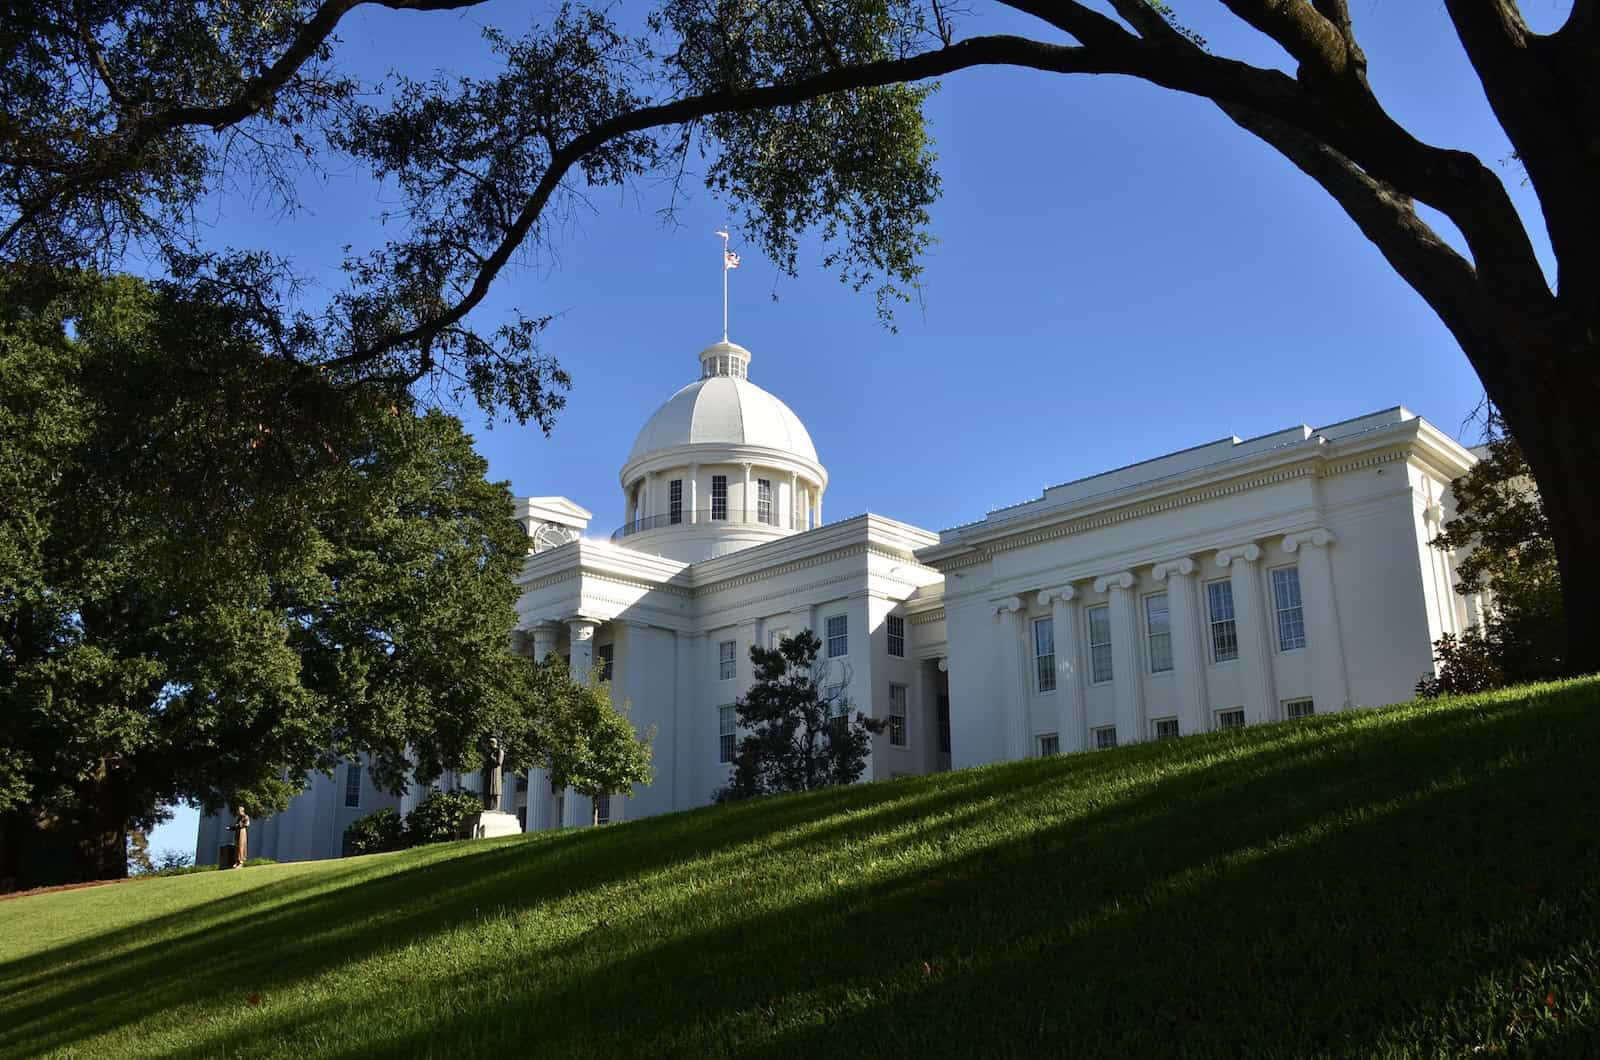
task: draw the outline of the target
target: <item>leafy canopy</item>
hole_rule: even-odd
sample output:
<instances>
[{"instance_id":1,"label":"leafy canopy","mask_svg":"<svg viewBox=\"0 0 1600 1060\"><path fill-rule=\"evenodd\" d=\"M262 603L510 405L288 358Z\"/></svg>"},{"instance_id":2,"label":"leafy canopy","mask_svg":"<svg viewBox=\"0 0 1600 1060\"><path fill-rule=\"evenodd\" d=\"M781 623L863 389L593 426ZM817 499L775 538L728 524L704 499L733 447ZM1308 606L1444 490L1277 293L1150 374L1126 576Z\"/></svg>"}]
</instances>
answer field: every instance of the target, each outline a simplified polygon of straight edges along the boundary
<instances>
[{"instance_id":1,"label":"leafy canopy","mask_svg":"<svg viewBox=\"0 0 1600 1060\"><path fill-rule=\"evenodd\" d=\"M282 808L312 771L360 751L372 755L375 780L395 788L412 772L425 783L447 768L470 767L490 734L524 732L534 703L529 664L509 652L518 572L528 547L505 486L485 481L486 466L457 421L436 411L418 415L405 395L374 386L290 385L291 366L262 350L240 314L127 278L19 270L0 278L0 813L26 806L40 823L97 823L109 829L149 821L161 804L186 801L210 810L238 804L255 816Z\"/></svg>"},{"instance_id":2,"label":"leafy canopy","mask_svg":"<svg viewBox=\"0 0 1600 1060\"><path fill-rule=\"evenodd\" d=\"M747 732L739 741L730 785L717 793L718 801L739 800L767 794L793 792L853 783L863 774L873 735L884 731L888 722L852 710L843 690L848 684L848 673L835 685L829 685L830 664L817 658L822 643L807 629L769 650L752 644L751 655L757 679L747 693L734 703L738 725Z\"/></svg>"}]
</instances>

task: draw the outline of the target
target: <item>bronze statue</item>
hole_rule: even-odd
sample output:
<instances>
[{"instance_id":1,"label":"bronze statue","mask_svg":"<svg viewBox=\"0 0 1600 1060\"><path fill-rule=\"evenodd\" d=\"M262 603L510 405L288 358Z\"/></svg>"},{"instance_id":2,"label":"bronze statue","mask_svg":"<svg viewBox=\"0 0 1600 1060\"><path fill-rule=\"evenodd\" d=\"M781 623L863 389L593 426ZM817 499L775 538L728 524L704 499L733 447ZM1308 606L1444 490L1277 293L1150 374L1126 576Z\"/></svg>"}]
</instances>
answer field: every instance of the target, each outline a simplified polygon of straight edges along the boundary
<instances>
[{"instance_id":1,"label":"bronze statue","mask_svg":"<svg viewBox=\"0 0 1600 1060\"><path fill-rule=\"evenodd\" d=\"M498 737L490 737L487 743L482 773L483 782L482 787L483 804L486 811L499 811L502 798L502 772L504 753Z\"/></svg>"},{"instance_id":2,"label":"bronze statue","mask_svg":"<svg viewBox=\"0 0 1600 1060\"><path fill-rule=\"evenodd\" d=\"M227 830L235 833L236 837L233 854L233 862L230 868L242 868L247 858L247 837L250 818L242 807L236 807L236 814L234 823Z\"/></svg>"}]
</instances>

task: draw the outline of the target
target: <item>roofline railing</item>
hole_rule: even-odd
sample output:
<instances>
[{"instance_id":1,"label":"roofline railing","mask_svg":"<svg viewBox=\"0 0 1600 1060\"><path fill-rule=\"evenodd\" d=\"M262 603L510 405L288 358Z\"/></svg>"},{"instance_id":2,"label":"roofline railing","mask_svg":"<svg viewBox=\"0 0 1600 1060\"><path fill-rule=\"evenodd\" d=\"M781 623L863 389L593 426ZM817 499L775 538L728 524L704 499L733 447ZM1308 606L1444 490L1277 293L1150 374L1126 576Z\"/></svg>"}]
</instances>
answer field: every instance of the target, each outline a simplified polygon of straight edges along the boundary
<instances>
[{"instance_id":1,"label":"roofline railing","mask_svg":"<svg viewBox=\"0 0 1600 1060\"><path fill-rule=\"evenodd\" d=\"M686 509L676 514L666 513L638 518L624 524L613 532L610 539L615 542L641 532L670 526L713 525L759 526L796 531L806 530L804 510L787 519L780 518L776 512L764 518L754 514L748 519L730 507L697 509L692 512Z\"/></svg>"}]
</instances>

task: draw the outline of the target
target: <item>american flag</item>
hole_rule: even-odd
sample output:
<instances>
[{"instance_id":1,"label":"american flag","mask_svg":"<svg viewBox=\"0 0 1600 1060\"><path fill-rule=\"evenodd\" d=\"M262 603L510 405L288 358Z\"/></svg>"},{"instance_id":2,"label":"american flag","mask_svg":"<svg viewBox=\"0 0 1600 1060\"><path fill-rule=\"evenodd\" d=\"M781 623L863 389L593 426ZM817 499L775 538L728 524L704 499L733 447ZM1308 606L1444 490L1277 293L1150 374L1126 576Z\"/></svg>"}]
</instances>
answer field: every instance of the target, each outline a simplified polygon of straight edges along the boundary
<instances>
[{"instance_id":1,"label":"american flag","mask_svg":"<svg viewBox=\"0 0 1600 1060\"><path fill-rule=\"evenodd\" d=\"M740 259L739 254L730 250L725 250L724 257L725 263L725 267L731 269L738 268L740 264Z\"/></svg>"}]
</instances>

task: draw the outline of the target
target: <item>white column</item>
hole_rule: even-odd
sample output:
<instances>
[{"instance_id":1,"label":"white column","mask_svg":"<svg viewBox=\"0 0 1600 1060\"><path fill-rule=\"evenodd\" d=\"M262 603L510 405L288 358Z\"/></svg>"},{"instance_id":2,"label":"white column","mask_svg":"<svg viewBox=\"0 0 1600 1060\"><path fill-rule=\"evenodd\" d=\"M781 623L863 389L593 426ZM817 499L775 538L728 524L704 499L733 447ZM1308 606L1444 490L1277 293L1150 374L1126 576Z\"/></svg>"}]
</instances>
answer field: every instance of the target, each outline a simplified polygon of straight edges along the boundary
<instances>
[{"instance_id":1,"label":"white column","mask_svg":"<svg viewBox=\"0 0 1600 1060\"><path fill-rule=\"evenodd\" d=\"M817 490L815 501L815 526L821 526L823 521L823 512L822 510L823 496L820 485Z\"/></svg>"},{"instance_id":2,"label":"white column","mask_svg":"<svg viewBox=\"0 0 1600 1060\"><path fill-rule=\"evenodd\" d=\"M1098 577L1094 584L1096 593L1109 593L1109 616L1112 638L1113 671L1118 745L1142 741L1147 737L1144 705L1143 670L1139 648L1139 620L1133 588L1137 581L1131 572L1125 571Z\"/></svg>"},{"instance_id":3,"label":"white column","mask_svg":"<svg viewBox=\"0 0 1600 1060\"><path fill-rule=\"evenodd\" d=\"M753 466L749 463L743 463L743 521L748 524L753 521L752 512L752 499L751 495L752 487L751 470Z\"/></svg>"},{"instance_id":4,"label":"white column","mask_svg":"<svg viewBox=\"0 0 1600 1060\"><path fill-rule=\"evenodd\" d=\"M1314 661L1313 707L1319 711L1339 710L1349 705L1349 690L1331 562L1330 548L1336 539L1330 531L1321 528L1287 536L1282 544L1286 552L1298 555L1307 644Z\"/></svg>"},{"instance_id":5,"label":"white column","mask_svg":"<svg viewBox=\"0 0 1600 1060\"><path fill-rule=\"evenodd\" d=\"M555 827L558 823L554 818L554 798L548 770L542 767L532 767L528 774L528 802L525 825L525 832L543 831ZM535 625L532 632L533 660L542 664L555 649L560 627L554 623L544 622Z\"/></svg>"},{"instance_id":6,"label":"white column","mask_svg":"<svg viewBox=\"0 0 1600 1060\"><path fill-rule=\"evenodd\" d=\"M1258 565L1262 552L1255 543L1218 551L1215 561L1218 567L1229 570L1230 574L1240 658L1246 721L1259 722L1275 718L1275 695L1269 632Z\"/></svg>"},{"instance_id":7,"label":"white column","mask_svg":"<svg viewBox=\"0 0 1600 1060\"><path fill-rule=\"evenodd\" d=\"M1152 574L1157 581L1165 580L1168 587L1169 617L1171 631L1175 674L1179 696L1180 732L1190 734L1206 731L1209 712L1205 672L1206 660L1195 575L1198 566L1191 558L1186 557L1154 565Z\"/></svg>"},{"instance_id":8,"label":"white column","mask_svg":"<svg viewBox=\"0 0 1600 1060\"><path fill-rule=\"evenodd\" d=\"M799 492L799 482L797 473L791 472L791 478L789 496L789 504L788 525L789 529L804 529L803 521L800 517Z\"/></svg>"},{"instance_id":9,"label":"white column","mask_svg":"<svg viewBox=\"0 0 1600 1060\"><path fill-rule=\"evenodd\" d=\"M1019 597L1011 597L999 602L997 609L999 622L998 655L1001 685L1007 700L1000 713L1002 722L998 750L1001 758L1017 760L1029 757L1028 686L1025 668L1023 603Z\"/></svg>"},{"instance_id":10,"label":"white column","mask_svg":"<svg viewBox=\"0 0 1600 1060\"><path fill-rule=\"evenodd\" d=\"M689 521L692 525L698 521L697 515L698 503L697 498L698 464L691 464L689 470L688 496L689 508Z\"/></svg>"},{"instance_id":11,"label":"white column","mask_svg":"<svg viewBox=\"0 0 1600 1060\"><path fill-rule=\"evenodd\" d=\"M1056 661L1056 698L1060 747L1067 752L1087 749L1087 729L1081 666L1079 661L1080 639L1077 617L1076 590L1071 584L1043 591L1039 595L1040 605L1051 607Z\"/></svg>"},{"instance_id":12,"label":"white column","mask_svg":"<svg viewBox=\"0 0 1600 1060\"><path fill-rule=\"evenodd\" d=\"M592 619L581 616L568 621L570 649L570 673L575 680L587 682L590 678L594 665L594 635L599 623ZM565 790L562 827L581 827L593 823L589 814L589 802L569 787Z\"/></svg>"}]
</instances>

